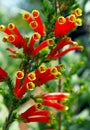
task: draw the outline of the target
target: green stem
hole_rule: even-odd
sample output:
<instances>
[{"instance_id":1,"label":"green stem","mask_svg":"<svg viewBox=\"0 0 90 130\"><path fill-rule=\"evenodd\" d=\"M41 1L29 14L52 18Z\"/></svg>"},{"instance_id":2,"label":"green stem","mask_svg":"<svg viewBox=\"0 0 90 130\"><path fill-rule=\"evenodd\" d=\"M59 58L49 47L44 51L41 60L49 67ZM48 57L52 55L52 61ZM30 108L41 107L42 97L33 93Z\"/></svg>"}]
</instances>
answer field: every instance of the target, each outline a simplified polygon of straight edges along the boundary
<instances>
[{"instance_id":1,"label":"green stem","mask_svg":"<svg viewBox=\"0 0 90 130\"><path fill-rule=\"evenodd\" d=\"M3 130L9 130L9 127L12 122L12 115L13 111L13 107L12 105L9 111L8 117L7 117L4 125Z\"/></svg>"}]
</instances>

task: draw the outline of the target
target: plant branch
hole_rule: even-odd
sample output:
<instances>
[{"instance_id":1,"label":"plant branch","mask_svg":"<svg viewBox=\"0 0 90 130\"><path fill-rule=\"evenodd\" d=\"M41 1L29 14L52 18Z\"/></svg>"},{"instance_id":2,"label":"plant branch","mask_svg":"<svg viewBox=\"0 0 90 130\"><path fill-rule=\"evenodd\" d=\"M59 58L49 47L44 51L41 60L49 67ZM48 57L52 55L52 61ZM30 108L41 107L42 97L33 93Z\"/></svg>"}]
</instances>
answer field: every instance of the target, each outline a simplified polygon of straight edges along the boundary
<instances>
[{"instance_id":1,"label":"plant branch","mask_svg":"<svg viewBox=\"0 0 90 130\"><path fill-rule=\"evenodd\" d=\"M9 127L12 121L12 120L11 116L12 118L12 113L14 109L13 110L13 106L12 105L9 111L8 117L7 117L4 125L3 130L9 130Z\"/></svg>"}]
</instances>

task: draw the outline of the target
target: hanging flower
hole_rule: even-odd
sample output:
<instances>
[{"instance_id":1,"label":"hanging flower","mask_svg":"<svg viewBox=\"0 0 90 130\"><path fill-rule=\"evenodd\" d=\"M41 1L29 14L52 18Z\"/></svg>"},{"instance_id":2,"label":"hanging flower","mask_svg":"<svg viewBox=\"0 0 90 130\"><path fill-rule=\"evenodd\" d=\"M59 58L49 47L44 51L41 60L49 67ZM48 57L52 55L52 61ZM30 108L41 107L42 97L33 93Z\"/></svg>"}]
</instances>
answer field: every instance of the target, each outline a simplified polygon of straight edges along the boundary
<instances>
[{"instance_id":1,"label":"hanging flower","mask_svg":"<svg viewBox=\"0 0 90 130\"><path fill-rule=\"evenodd\" d=\"M24 112L19 115L19 116L23 121L28 123L29 122L39 122L46 123L50 122L50 111L48 110L41 110L41 108L40 104L37 104L33 105ZM39 105L39 109L38 107Z\"/></svg>"},{"instance_id":2,"label":"hanging flower","mask_svg":"<svg viewBox=\"0 0 90 130\"><path fill-rule=\"evenodd\" d=\"M48 54L47 58L54 59L55 59L59 58L63 56L69 52L75 50L83 50L83 46L79 46L77 42L72 41L70 37L65 37L67 38L63 38L60 42L58 42L53 50L50 50L52 51ZM61 51L59 50L61 49L65 46L68 45L70 46L66 49Z\"/></svg>"},{"instance_id":3,"label":"hanging flower","mask_svg":"<svg viewBox=\"0 0 90 130\"><path fill-rule=\"evenodd\" d=\"M67 98L68 100L69 94L70 93L60 92L54 92L52 93L48 93L40 96L39 99L37 97L37 101L42 102L43 105L46 106L54 108L58 110L62 110L61 111L69 109L68 108L68 107L62 104L61 103L61 102L66 100Z\"/></svg>"},{"instance_id":4,"label":"hanging flower","mask_svg":"<svg viewBox=\"0 0 90 130\"><path fill-rule=\"evenodd\" d=\"M7 72L0 67L0 82L2 82L6 80L7 78L8 80L8 76Z\"/></svg>"}]
</instances>

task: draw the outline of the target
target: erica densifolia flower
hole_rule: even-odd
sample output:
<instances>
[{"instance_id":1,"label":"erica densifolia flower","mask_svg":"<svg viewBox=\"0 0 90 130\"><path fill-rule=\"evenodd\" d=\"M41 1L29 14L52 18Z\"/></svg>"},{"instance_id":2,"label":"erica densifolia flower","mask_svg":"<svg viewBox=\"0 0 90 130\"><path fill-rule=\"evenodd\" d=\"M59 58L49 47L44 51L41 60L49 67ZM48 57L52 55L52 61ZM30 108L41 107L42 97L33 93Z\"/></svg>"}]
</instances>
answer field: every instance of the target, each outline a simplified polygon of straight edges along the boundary
<instances>
[{"instance_id":1,"label":"erica densifolia flower","mask_svg":"<svg viewBox=\"0 0 90 130\"><path fill-rule=\"evenodd\" d=\"M17 47L18 48L24 47L26 45L26 41L23 37L14 23L10 23L10 25L9 23L7 27L3 25L0 26L0 31L2 31L8 35L6 36L4 36L3 39L4 42L8 42Z\"/></svg>"},{"instance_id":2,"label":"erica densifolia flower","mask_svg":"<svg viewBox=\"0 0 90 130\"><path fill-rule=\"evenodd\" d=\"M80 18L76 18L82 15L82 10L78 8L75 10L74 11L71 15L70 15L66 17L60 16L56 21L54 31L54 35L57 37L63 37L64 36L72 30L77 27L82 25L82 20Z\"/></svg>"},{"instance_id":3,"label":"erica densifolia flower","mask_svg":"<svg viewBox=\"0 0 90 130\"><path fill-rule=\"evenodd\" d=\"M37 106L41 104L36 104L34 105L33 105L24 112L19 115L19 116L23 121L28 123L29 122L36 122L49 123L50 121L50 111L48 110L42 110L41 108L37 108L39 107Z\"/></svg>"},{"instance_id":4,"label":"erica densifolia flower","mask_svg":"<svg viewBox=\"0 0 90 130\"><path fill-rule=\"evenodd\" d=\"M28 12L24 12L23 16L25 20L29 23L31 28L35 30L34 31L39 33L41 36L45 36L46 35L45 28L45 27L42 21L40 16L40 12L37 10L33 10L31 14Z\"/></svg>"},{"instance_id":5,"label":"erica densifolia flower","mask_svg":"<svg viewBox=\"0 0 90 130\"><path fill-rule=\"evenodd\" d=\"M14 89L14 93L17 98L22 98L25 93L30 90L31 92L34 88L34 87L39 85L39 86L51 80L53 80L61 78L61 74L62 75L60 71L61 71L62 67L62 65L59 65L52 67L47 68L43 63L41 66L34 71L26 74L24 78L24 72L20 70L18 72L17 70L16 77L16 81ZM23 79L23 83L22 81Z\"/></svg>"},{"instance_id":6,"label":"erica densifolia flower","mask_svg":"<svg viewBox=\"0 0 90 130\"><path fill-rule=\"evenodd\" d=\"M83 50L83 47L78 45L78 43L73 41L72 41L70 37L68 37L61 39L60 42L58 42L54 48L55 49L52 49L50 53L49 53L47 57L52 59L56 59L61 57L71 51L76 50ZM62 48L66 46L66 45L70 45L69 46L67 49L60 51Z\"/></svg>"},{"instance_id":7,"label":"erica densifolia flower","mask_svg":"<svg viewBox=\"0 0 90 130\"><path fill-rule=\"evenodd\" d=\"M46 110L42 109L42 105L43 107L46 106L51 107L57 110L64 111L62 110L67 110L68 108L68 107L58 102L59 101L61 102L66 100L67 98L68 100L69 94L70 93L60 92L56 92L52 93L49 93L42 95L41 94L39 98L37 97L36 96L37 102L39 101L39 103L38 103L35 104L30 107L25 111L18 116L23 120L23 121L28 123L29 122L38 122L49 123L51 120L51 112L50 110Z\"/></svg>"},{"instance_id":8,"label":"erica densifolia flower","mask_svg":"<svg viewBox=\"0 0 90 130\"><path fill-rule=\"evenodd\" d=\"M50 107L54 108L58 110L62 110L61 111L63 110L67 110L68 108L68 107L62 104L61 105L61 102L66 100L67 98L68 100L69 94L70 93L59 92L56 92L52 93L48 93L43 95L43 101L42 101L44 105ZM60 103L58 102L59 100L60 102Z\"/></svg>"},{"instance_id":9,"label":"erica densifolia flower","mask_svg":"<svg viewBox=\"0 0 90 130\"><path fill-rule=\"evenodd\" d=\"M5 81L8 77L8 76L7 72L0 67L0 82L1 82Z\"/></svg>"}]
</instances>

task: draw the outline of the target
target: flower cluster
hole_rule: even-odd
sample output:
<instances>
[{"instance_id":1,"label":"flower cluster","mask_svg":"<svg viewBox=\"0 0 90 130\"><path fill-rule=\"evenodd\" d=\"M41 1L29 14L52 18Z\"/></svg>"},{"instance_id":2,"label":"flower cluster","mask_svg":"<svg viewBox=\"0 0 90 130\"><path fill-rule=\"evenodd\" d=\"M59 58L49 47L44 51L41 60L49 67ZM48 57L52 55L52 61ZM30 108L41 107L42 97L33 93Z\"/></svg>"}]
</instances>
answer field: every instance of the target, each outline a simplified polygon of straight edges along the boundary
<instances>
[{"instance_id":1,"label":"flower cluster","mask_svg":"<svg viewBox=\"0 0 90 130\"><path fill-rule=\"evenodd\" d=\"M53 80L61 78L61 73L60 71L63 67L63 65L58 65L54 67L51 67L47 68L43 63L40 67L39 65L39 68L36 69L35 72L31 72L26 74L24 78L24 73L24 72L19 70L18 72L17 70L16 77L16 81L14 89L14 94L15 94L17 98L22 98L25 93L29 90L31 91L32 90L36 87L34 86L39 86L51 80ZM21 81L24 79L23 84L21 84Z\"/></svg>"},{"instance_id":2,"label":"flower cluster","mask_svg":"<svg viewBox=\"0 0 90 130\"><path fill-rule=\"evenodd\" d=\"M50 93L42 95L38 98L37 98L39 101L39 103L37 103L31 106L24 112L20 114L20 118L24 120L26 122L40 122L47 123L51 122L52 115L50 111L48 110L46 110L42 109L42 105L54 108L54 109L61 110L59 111L67 110L68 107L62 104L57 102L58 101L63 101L67 99L69 95L68 93L54 92L55 93Z\"/></svg>"},{"instance_id":3,"label":"flower cluster","mask_svg":"<svg viewBox=\"0 0 90 130\"><path fill-rule=\"evenodd\" d=\"M25 12L23 15L24 18L30 25L34 30L34 32L30 39L27 42L27 39L23 36L22 35L19 31L15 24L13 23L8 24L8 26L7 27L3 25L0 26L0 30L6 33L7 35L8 36L4 36L3 39L4 42L8 42L19 48L23 48L25 54L30 55L28 56L34 57L43 49L46 47L53 46L54 44L54 48L50 51L49 51L47 56L45 56L49 59L55 59L59 58L64 55L70 51L75 50L82 50L83 48L83 47L78 45L76 42L72 41L72 39L68 37L64 37L62 36L66 36L66 34L75 28L82 25L82 20L80 18L76 18L82 15L82 10L78 8L73 12L73 13L65 18L62 16L59 17L56 21L54 31L54 36L57 37L62 37L61 40L57 43L51 38L45 40L39 43L39 44L36 48L34 47L36 42L40 40L41 36L45 36L46 35L45 26L42 21L40 17L40 14L38 10L33 10L31 14L29 12ZM61 52L58 51L67 45L69 45L71 46L67 49ZM13 52L15 57L16 52L14 51Z\"/></svg>"},{"instance_id":4,"label":"flower cluster","mask_svg":"<svg viewBox=\"0 0 90 130\"><path fill-rule=\"evenodd\" d=\"M65 18L66 17L61 16L58 18L55 24L54 34L56 37L60 36L58 37L63 37L64 36L68 33L73 29L77 27L82 25L82 20L79 18L78 17L82 15L82 10L80 8L76 8L78 9L74 10L74 12L70 15Z\"/></svg>"},{"instance_id":5,"label":"flower cluster","mask_svg":"<svg viewBox=\"0 0 90 130\"><path fill-rule=\"evenodd\" d=\"M53 30L53 34L52 38L46 38L46 32L44 23L43 23L38 10L33 10L32 13L26 12L24 12L23 17L29 24L30 26L34 31L34 32L30 38L28 39L22 35L14 23L9 23L8 26L1 25L0 27L0 31L1 31L7 34L3 38L3 42L8 42L18 48L23 48L23 55L25 55L27 59L25 59L25 60L33 62L33 58L37 57L36 60L38 60L37 56L41 50L47 47L50 48L44 58L49 60L48 61L55 59L60 58L67 53L74 50L81 50L84 48L81 46L79 46L77 42L73 42L71 38L66 36L70 31L77 27L82 25L82 22L80 18L77 18L82 15L82 10L78 8L72 12L72 14L66 17L61 16L56 20L54 29ZM20 69L20 66L16 74L16 78L14 87L13 91L14 95L17 100L22 99L25 97L26 93L30 90L30 91L34 90L35 87L42 85L51 80L59 79L62 75L61 70L65 67L61 64L53 67L47 67L44 63L43 65L44 60L43 62L33 67L36 67L32 69L29 68L29 71L26 70L28 69L24 67L24 64ZM50 116L51 114L49 110L43 109L41 107L42 105L54 108L58 110L66 110L67 108L65 105L61 104L61 102L67 99L69 95L68 93L62 92L55 92L53 93L43 94L38 97L39 96L35 97L34 96L36 103L29 108L18 116L25 122L41 122L45 123L50 122ZM0 82L4 81L8 78L8 74L1 67L0 69ZM12 53L11 54L12 57L16 57L18 54L18 52L12 48L7 48L7 50ZM60 40L57 43L55 39L59 36ZM66 45L70 46L66 49L61 51ZM32 63L31 62L30 67L32 67ZM34 44L38 43L38 45L37 46ZM38 100L39 98L39 102L38 104Z\"/></svg>"}]
</instances>

